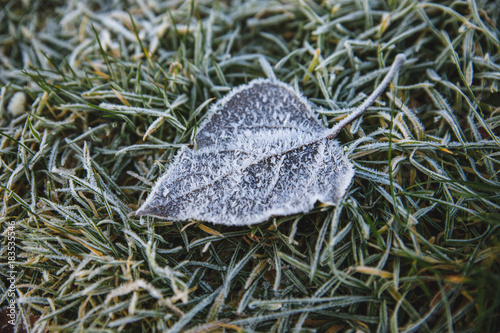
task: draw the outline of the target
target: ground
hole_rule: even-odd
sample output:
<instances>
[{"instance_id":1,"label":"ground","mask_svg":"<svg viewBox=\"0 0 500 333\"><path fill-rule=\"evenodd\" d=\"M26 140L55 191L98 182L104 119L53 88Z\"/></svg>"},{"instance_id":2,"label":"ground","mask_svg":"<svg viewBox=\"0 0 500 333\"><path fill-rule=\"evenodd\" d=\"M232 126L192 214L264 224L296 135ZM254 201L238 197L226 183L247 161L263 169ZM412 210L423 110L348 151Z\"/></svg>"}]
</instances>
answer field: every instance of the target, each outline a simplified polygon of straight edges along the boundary
<instances>
[{"instance_id":1,"label":"ground","mask_svg":"<svg viewBox=\"0 0 500 333\"><path fill-rule=\"evenodd\" d=\"M16 326L31 332L73 331L174 332L399 332L500 332L500 184L499 180L500 72L500 9L497 1L310 1L142 1L5 0L0 11L0 88L1 300L3 328L12 304ZM240 84L271 75L297 89L314 104L317 116L327 126L332 127L374 90L399 52L408 59L391 85L363 117L342 131L337 139L356 170L353 182L337 206L318 205L309 213L275 218L253 226L233 227L197 221L177 222L133 215L181 147L190 144L198 126L212 103Z\"/></svg>"}]
</instances>

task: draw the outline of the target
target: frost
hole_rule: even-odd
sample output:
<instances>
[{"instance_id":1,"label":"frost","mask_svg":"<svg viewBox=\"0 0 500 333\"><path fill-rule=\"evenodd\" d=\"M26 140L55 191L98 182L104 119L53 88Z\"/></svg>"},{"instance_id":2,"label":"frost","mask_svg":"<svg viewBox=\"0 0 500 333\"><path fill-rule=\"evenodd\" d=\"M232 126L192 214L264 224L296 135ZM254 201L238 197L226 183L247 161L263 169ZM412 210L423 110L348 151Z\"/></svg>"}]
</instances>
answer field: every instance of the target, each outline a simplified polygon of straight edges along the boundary
<instances>
[{"instance_id":1,"label":"frost","mask_svg":"<svg viewBox=\"0 0 500 333\"><path fill-rule=\"evenodd\" d=\"M174 221L198 220L227 225L248 225L266 221L271 217L306 212L312 209L317 201L329 204L336 204L342 198L354 175L353 167L334 138L340 130L366 110L385 88L404 61L404 56L400 55L381 84L358 109L330 130L319 122L311 108L309 102L289 86L276 80L258 79L234 89L224 98L212 107L195 137L195 148L182 147L167 171L158 181L146 201L135 215L151 215Z\"/></svg>"},{"instance_id":2,"label":"frost","mask_svg":"<svg viewBox=\"0 0 500 333\"><path fill-rule=\"evenodd\" d=\"M16 117L24 113L25 111L26 96L23 92L19 91L14 94L10 100L10 101L7 107L7 111L14 117Z\"/></svg>"}]
</instances>

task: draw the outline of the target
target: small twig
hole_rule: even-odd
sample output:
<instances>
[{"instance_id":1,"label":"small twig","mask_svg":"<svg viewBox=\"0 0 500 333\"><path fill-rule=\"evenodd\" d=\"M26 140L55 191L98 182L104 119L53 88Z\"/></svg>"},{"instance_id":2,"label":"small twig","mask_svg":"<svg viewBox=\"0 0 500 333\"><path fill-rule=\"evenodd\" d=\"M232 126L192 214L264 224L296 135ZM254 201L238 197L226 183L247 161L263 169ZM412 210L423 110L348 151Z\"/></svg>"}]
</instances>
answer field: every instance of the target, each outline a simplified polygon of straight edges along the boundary
<instances>
[{"instance_id":1,"label":"small twig","mask_svg":"<svg viewBox=\"0 0 500 333\"><path fill-rule=\"evenodd\" d=\"M350 114L344 119L334 126L326 137L326 138L330 139L334 138L338 135L340 131L366 111L382 93L386 88L395 75L399 70L406 60L405 54L400 53L396 57L389 71L380 84L366 100L355 111Z\"/></svg>"}]
</instances>

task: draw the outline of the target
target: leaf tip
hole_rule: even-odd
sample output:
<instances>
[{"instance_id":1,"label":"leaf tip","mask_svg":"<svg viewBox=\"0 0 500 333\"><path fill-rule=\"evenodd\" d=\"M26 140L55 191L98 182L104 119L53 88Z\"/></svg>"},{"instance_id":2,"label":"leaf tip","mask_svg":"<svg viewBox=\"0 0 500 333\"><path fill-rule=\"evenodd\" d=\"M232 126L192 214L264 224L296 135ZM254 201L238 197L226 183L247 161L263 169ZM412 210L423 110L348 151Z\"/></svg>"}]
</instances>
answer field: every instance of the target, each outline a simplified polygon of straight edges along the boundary
<instances>
[{"instance_id":1,"label":"leaf tip","mask_svg":"<svg viewBox=\"0 0 500 333\"><path fill-rule=\"evenodd\" d=\"M142 205L134 212L133 211L133 215L137 216L141 216L148 215L152 214L152 210L150 209L150 205L146 203Z\"/></svg>"}]
</instances>

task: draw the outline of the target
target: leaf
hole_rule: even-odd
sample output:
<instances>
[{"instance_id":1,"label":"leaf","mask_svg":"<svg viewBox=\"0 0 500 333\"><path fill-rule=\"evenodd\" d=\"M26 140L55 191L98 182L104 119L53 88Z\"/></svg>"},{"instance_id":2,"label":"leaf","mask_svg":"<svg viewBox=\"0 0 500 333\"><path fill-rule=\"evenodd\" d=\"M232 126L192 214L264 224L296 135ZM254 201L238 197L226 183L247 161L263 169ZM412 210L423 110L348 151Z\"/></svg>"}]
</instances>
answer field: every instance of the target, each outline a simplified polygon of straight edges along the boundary
<instances>
[{"instance_id":1,"label":"leaf","mask_svg":"<svg viewBox=\"0 0 500 333\"><path fill-rule=\"evenodd\" d=\"M336 204L342 198L354 175L353 167L334 138L342 129L366 110L386 87L405 59L403 55L399 55L389 72L380 85L359 108L331 129L321 124L314 114L308 101L289 86L276 80L258 79L234 89L210 109L195 138L195 150L186 146L181 148L167 171L158 181L144 204L136 211L136 215L151 215L175 221L198 220L227 225L248 225L263 222L274 216L287 215L311 211L317 201L329 204Z\"/></svg>"}]
</instances>

